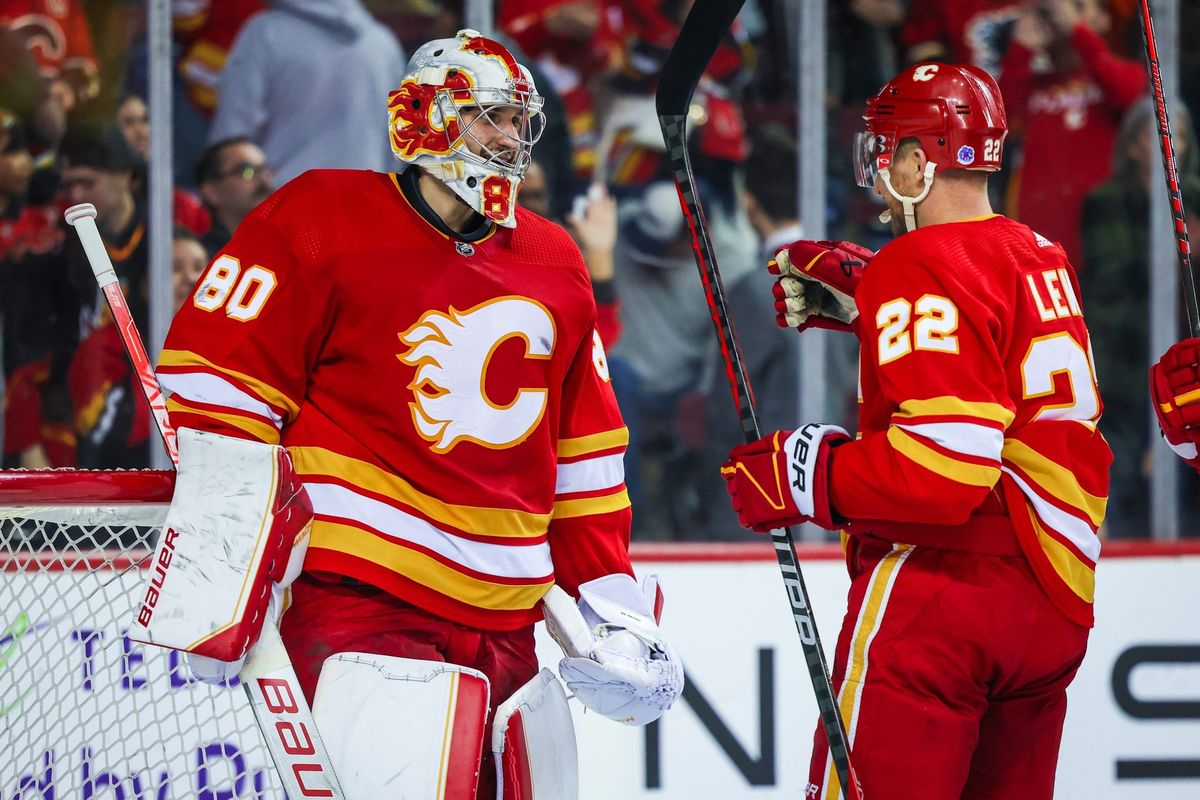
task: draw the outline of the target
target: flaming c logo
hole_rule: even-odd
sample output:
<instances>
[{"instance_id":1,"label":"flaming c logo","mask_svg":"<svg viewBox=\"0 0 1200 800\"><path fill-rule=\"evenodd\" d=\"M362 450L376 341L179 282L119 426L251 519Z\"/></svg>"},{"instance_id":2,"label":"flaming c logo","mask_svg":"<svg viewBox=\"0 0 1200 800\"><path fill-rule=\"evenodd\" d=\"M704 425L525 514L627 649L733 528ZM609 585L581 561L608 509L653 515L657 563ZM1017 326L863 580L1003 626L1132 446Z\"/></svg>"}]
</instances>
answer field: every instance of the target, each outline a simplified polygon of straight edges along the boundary
<instances>
[{"instance_id":1,"label":"flaming c logo","mask_svg":"<svg viewBox=\"0 0 1200 800\"><path fill-rule=\"evenodd\" d=\"M493 449L506 449L524 440L536 427L547 409L547 388L519 388L510 404L500 405L487 396L485 387L490 361L497 348L510 337L524 340L526 359L549 359L557 339L553 318L541 304L521 296L495 298L461 313L451 306L447 312L429 311L398 337L409 349L396 357L417 370L408 387L413 393L413 401L409 403L413 421L421 436L432 443L432 451L445 454L461 441L469 441Z\"/></svg>"}]
</instances>

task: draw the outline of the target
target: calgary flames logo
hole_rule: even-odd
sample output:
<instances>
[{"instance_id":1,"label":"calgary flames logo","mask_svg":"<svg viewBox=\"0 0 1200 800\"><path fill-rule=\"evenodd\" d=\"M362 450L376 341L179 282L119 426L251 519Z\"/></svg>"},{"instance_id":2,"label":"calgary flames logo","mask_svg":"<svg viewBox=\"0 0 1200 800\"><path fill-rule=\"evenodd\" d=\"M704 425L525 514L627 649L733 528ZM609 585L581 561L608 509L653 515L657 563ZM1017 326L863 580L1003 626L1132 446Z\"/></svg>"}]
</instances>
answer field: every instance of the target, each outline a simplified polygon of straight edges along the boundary
<instances>
[{"instance_id":1,"label":"calgary flames logo","mask_svg":"<svg viewBox=\"0 0 1200 800\"><path fill-rule=\"evenodd\" d=\"M440 124L441 113L436 113L437 91L436 87L419 84L412 80L405 80L401 87L389 94L389 117L392 150L397 154L410 157L420 153L444 154L449 152L450 145L460 138L461 130L457 116L445 121L444 126ZM463 89L470 88L465 78ZM435 116L439 123L435 124Z\"/></svg>"},{"instance_id":2,"label":"calgary flames logo","mask_svg":"<svg viewBox=\"0 0 1200 800\"><path fill-rule=\"evenodd\" d=\"M500 344L514 336L525 342L525 359L548 359L552 353L556 336L553 319L542 305L527 298L511 296L493 299L461 313L452 307L447 312L429 311L398 338L410 349L396 357L417 370L408 387L415 398L409 404L414 424L422 437L433 443L432 451L445 454L461 441L469 441L493 449L502 449L520 443L535 429L546 411L548 390L544 388L520 388L508 405L499 405L487 396L485 387L490 360Z\"/></svg>"}]
</instances>

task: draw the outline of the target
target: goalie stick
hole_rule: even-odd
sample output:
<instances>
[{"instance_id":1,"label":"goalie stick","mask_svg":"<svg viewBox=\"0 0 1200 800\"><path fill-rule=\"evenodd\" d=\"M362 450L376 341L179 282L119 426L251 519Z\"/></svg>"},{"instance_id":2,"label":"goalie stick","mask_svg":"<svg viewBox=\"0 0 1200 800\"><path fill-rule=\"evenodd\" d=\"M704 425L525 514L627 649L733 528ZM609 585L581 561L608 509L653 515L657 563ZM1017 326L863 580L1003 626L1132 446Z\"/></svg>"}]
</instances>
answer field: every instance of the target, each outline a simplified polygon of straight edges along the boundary
<instances>
[{"instance_id":1,"label":"goalie stick","mask_svg":"<svg viewBox=\"0 0 1200 800\"><path fill-rule=\"evenodd\" d=\"M1200 337L1200 308L1197 301L1196 275L1191 262L1190 245L1186 224L1181 188L1175 160L1175 155L1163 87L1153 24L1148 0L1139 0L1143 35L1154 102L1157 127L1167 189L1173 221L1173 228L1176 239L1182 292L1191 337Z\"/></svg>"},{"instance_id":2,"label":"goalie stick","mask_svg":"<svg viewBox=\"0 0 1200 800\"><path fill-rule=\"evenodd\" d=\"M291 662L275 625L269 618L263 625L261 634L250 650L239 674L261 732L288 797L298 800L302 798L331 798L338 800L345 797L336 776ZM95 223L96 210L93 205L85 203L68 208L63 217L75 229L98 285L105 296L127 353L137 373L144 393L173 464L177 467L179 460L175 431L169 420L161 388L126 302L110 259Z\"/></svg>"},{"instance_id":3,"label":"goalie stick","mask_svg":"<svg viewBox=\"0 0 1200 800\"><path fill-rule=\"evenodd\" d=\"M745 0L706 0L694 4L664 65L656 95L656 109L706 297L746 442L753 442L761 436L754 398L741 351L727 308L723 286L696 187L686 145L686 122L692 94L711 58L739 12ZM862 800L861 790L851 762L847 736L829 676L829 672L789 528L773 530L771 536L819 710L821 722L844 797L848 800Z\"/></svg>"}]
</instances>

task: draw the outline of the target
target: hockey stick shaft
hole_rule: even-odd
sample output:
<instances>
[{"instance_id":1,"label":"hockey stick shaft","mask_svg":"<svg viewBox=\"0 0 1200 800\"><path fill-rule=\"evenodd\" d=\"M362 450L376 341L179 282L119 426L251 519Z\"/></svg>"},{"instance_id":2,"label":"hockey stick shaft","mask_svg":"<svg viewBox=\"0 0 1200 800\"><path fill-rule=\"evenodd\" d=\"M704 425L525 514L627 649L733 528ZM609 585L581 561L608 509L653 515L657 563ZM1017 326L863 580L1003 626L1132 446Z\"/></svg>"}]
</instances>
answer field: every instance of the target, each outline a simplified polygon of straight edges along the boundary
<instances>
[{"instance_id":1,"label":"hockey stick shaft","mask_svg":"<svg viewBox=\"0 0 1200 800\"><path fill-rule=\"evenodd\" d=\"M1197 300L1196 275L1192 265L1189 239L1182 195L1162 80L1154 28L1148 0L1139 0L1140 11L1159 140L1169 201L1177 247L1181 284L1190 335L1194 337L1200 336L1200 307Z\"/></svg>"},{"instance_id":2,"label":"hockey stick shaft","mask_svg":"<svg viewBox=\"0 0 1200 800\"><path fill-rule=\"evenodd\" d=\"M290 798L344 798L343 794L292 665L275 624L268 618L239 675L279 776ZM96 208L90 204L78 204L66 210L64 217L76 230L91 268L106 299L127 353L136 370L165 446L176 468L179 463L176 433L169 420L164 397L95 222Z\"/></svg>"},{"instance_id":3,"label":"hockey stick shaft","mask_svg":"<svg viewBox=\"0 0 1200 800\"><path fill-rule=\"evenodd\" d=\"M703 71L739 12L744 0L709 0L694 5L663 68L656 99L656 107L699 272L745 440L751 443L761 435L752 389L727 305L721 277L698 196L686 144L686 123L691 97ZM785 528L770 532L817 704L842 793L847 800L861 800L861 793L850 755L848 739L832 685L803 575L800 569L791 531Z\"/></svg>"},{"instance_id":4,"label":"hockey stick shaft","mask_svg":"<svg viewBox=\"0 0 1200 800\"><path fill-rule=\"evenodd\" d=\"M65 211L65 220L75 228L97 282L107 301L114 320L138 378L165 447L174 465L178 465L179 457L175 432L169 421L165 399L132 317L106 249L95 223L96 209L90 204L78 204Z\"/></svg>"}]
</instances>

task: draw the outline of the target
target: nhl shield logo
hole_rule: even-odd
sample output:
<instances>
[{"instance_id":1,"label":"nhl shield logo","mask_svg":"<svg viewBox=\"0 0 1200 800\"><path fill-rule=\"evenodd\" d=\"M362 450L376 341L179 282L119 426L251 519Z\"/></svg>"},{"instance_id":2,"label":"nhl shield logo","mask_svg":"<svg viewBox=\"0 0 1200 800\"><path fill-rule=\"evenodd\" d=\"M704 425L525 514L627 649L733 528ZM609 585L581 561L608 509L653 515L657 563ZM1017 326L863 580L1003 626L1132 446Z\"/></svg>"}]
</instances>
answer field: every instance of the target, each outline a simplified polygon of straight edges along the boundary
<instances>
[{"instance_id":1,"label":"nhl shield logo","mask_svg":"<svg viewBox=\"0 0 1200 800\"><path fill-rule=\"evenodd\" d=\"M475 254L475 248L469 243L458 241L455 242L455 247L459 255L466 257L469 257Z\"/></svg>"}]
</instances>

